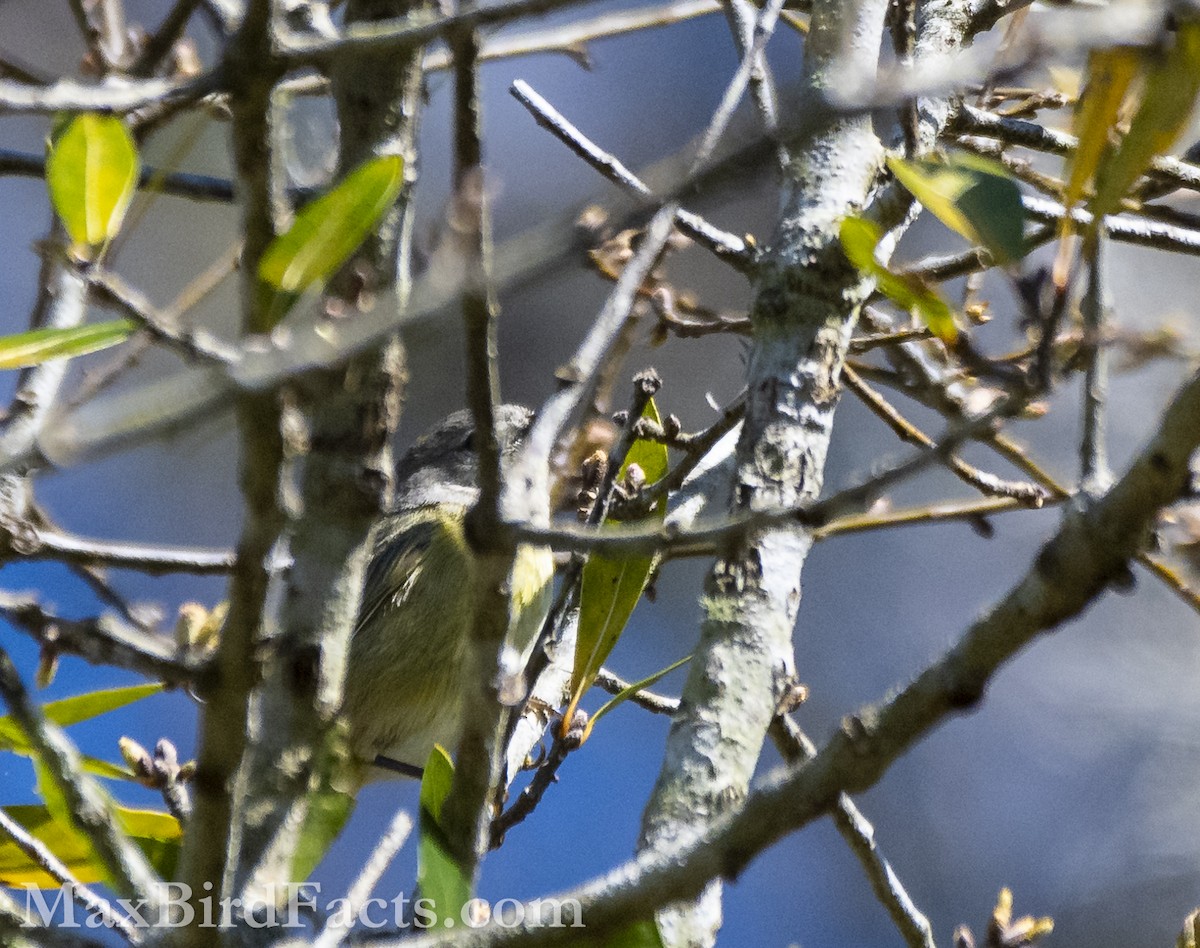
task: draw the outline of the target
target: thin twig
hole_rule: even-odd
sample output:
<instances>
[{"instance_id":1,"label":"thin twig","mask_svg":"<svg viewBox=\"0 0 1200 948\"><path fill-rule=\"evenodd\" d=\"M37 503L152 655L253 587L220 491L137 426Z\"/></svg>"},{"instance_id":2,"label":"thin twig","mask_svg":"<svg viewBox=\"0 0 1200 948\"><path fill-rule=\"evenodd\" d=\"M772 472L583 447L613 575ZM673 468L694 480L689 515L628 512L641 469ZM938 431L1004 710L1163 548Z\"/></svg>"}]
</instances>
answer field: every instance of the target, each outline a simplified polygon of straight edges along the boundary
<instances>
[{"instance_id":1,"label":"thin twig","mask_svg":"<svg viewBox=\"0 0 1200 948\"><path fill-rule=\"evenodd\" d=\"M949 130L955 133L992 137L1007 144L1065 157L1075 154L1079 141L1075 136L1032 122L1017 118L1004 117L963 103L950 120ZM1172 185L1177 188L1200 191L1200 166L1169 156L1156 156L1151 162L1147 173L1152 183Z\"/></svg>"},{"instance_id":2,"label":"thin twig","mask_svg":"<svg viewBox=\"0 0 1200 948\"><path fill-rule=\"evenodd\" d=\"M144 166L139 177L139 187L146 188L153 180L164 194L201 200L208 200L226 203L232 202L234 195L230 179L198 174L175 172L163 175L159 168ZM8 149L0 149L0 175L41 178L45 177L45 156Z\"/></svg>"},{"instance_id":3,"label":"thin twig","mask_svg":"<svg viewBox=\"0 0 1200 948\"><path fill-rule=\"evenodd\" d=\"M182 81L147 79L117 85L89 86L70 80L60 80L48 86L36 87L13 81L0 79L0 114L48 114L58 112L78 112L129 113L146 107L195 101L218 89L222 81L221 72L214 71Z\"/></svg>"},{"instance_id":4,"label":"thin twig","mask_svg":"<svg viewBox=\"0 0 1200 948\"><path fill-rule=\"evenodd\" d=\"M734 113L755 73L765 68L763 56L766 45L774 31L784 0L766 0L754 24L750 39L745 45L737 69L728 84L709 124L701 138L697 153L689 170L689 176L695 173L709 158L728 127ZM768 111L768 131L773 138L778 130L773 111Z\"/></svg>"},{"instance_id":5,"label":"thin twig","mask_svg":"<svg viewBox=\"0 0 1200 948\"><path fill-rule=\"evenodd\" d=\"M1188 255L1200 255L1200 230L1154 221L1128 213L1122 213L1104 218L1103 226L1107 237L1121 242ZM1029 219L1057 224L1067 215L1062 203L1024 194L1022 200ZM1088 228L1092 221L1092 215L1084 209L1076 209L1071 212L1071 219L1082 229Z\"/></svg>"},{"instance_id":6,"label":"thin twig","mask_svg":"<svg viewBox=\"0 0 1200 948\"><path fill-rule=\"evenodd\" d=\"M102 564L111 567L137 570L151 575L161 575L173 573L189 573L198 575L225 574L233 568L235 556L231 551L179 548L86 538L56 530L34 529L28 537L29 548L21 551L23 556L33 559L51 559L83 565Z\"/></svg>"},{"instance_id":7,"label":"thin twig","mask_svg":"<svg viewBox=\"0 0 1200 948\"><path fill-rule=\"evenodd\" d=\"M602 150L525 82L517 79L509 90L517 100L528 109L538 123L552 133L602 175L631 194L648 201L653 200L653 193L647 185L614 156ZM677 213L677 222L682 230L717 256L741 271L750 270L755 254L743 239L715 227L699 216L681 208Z\"/></svg>"},{"instance_id":8,"label":"thin twig","mask_svg":"<svg viewBox=\"0 0 1200 948\"><path fill-rule=\"evenodd\" d=\"M103 920L106 926L116 929L132 944L139 944L142 939L141 934L129 918L119 912L105 899L75 877L67 866L43 843L31 835L4 810L0 807L0 828L26 856L59 884L68 895L90 913Z\"/></svg>"},{"instance_id":9,"label":"thin twig","mask_svg":"<svg viewBox=\"0 0 1200 948\"><path fill-rule=\"evenodd\" d=\"M156 340L168 346L189 360L210 364L226 365L234 360L234 349L224 345L208 333L177 325L162 313L156 310L149 300L115 273L99 267L91 267L85 272L88 285L95 293L100 304L113 308L134 321Z\"/></svg>"},{"instance_id":10,"label":"thin twig","mask_svg":"<svg viewBox=\"0 0 1200 948\"><path fill-rule=\"evenodd\" d=\"M672 716L678 709L680 699L661 695L643 688L629 695L628 700L648 711L661 715ZM618 695L630 687L630 683L606 668L601 668L596 677L595 684L611 695Z\"/></svg>"},{"instance_id":11,"label":"thin twig","mask_svg":"<svg viewBox=\"0 0 1200 948\"><path fill-rule=\"evenodd\" d=\"M508 831L528 818L534 811L551 785L557 781L557 773L571 751L579 746L575 737L563 737L557 733L548 756L538 768L533 778L510 806L492 821L490 828L489 847L494 850L502 845Z\"/></svg>"},{"instance_id":12,"label":"thin twig","mask_svg":"<svg viewBox=\"0 0 1200 948\"><path fill-rule=\"evenodd\" d=\"M979 524L990 516L1003 513L1035 509L1028 504L1009 497L999 497L968 501L945 501L913 508L883 511L878 513L865 513L838 518L812 532L815 541L842 535L920 524L934 524L955 521L966 521L973 524ZM1054 496L1046 499L1041 506L1053 506L1061 503L1067 498Z\"/></svg>"},{"instance_id":13,"label":"thin twig","mask_svg":"<svg viewBox=\"0 0 1200 948\"><path fill-rule=\"evenodd\" d=\"M353 920L359 917L360 912L384 873L409 837L413 828L413 821L406 811L402 810L396 813L384 834L379 839L359 874L347 891L344 902L347 910L330 919L312 943L312 948L338 948L345 940L351 929ZM335 924L336 919L345 919L347 924Z\"/></svg>"},{"instance_id":14,"label":"thin twig","mask_svg":"<svg viewBox=\"0 0 1200 948\"><path fill-rule=\"evenodd\" d=\"M35 594L0 593L0 613L18 629L27 633L44 648L53 652L76 655L93 664L104 664L131 670L171 686L198 684L204 665L180 654L174 639L129 625L109 615L79 620L62 618L46 610Z\"/></svg>"},{"instance_id":15,"label":"thin twig","mask_svg":"<svg viewBox=\"0 0 1200 948\"><path fill-rule=\"evenodd\" d=\"M463 30L475 30L508 22L515 19L543 14L577 3L582 0L506 0L500 3L470 7L457 14L447 15L421 7L403 18L355 24L344 29L337 37L330 39L291 34L280 36L281 54L290 68L324 63L341 56L396 52L402 49L412 49Z\"/></svg>"},{"instance_id":16,"label":"thin twig","mask_svg":"<svg viewBox=\"0 0 1200 948\"><path fill-rule=\"evenodd\" d=\"M844 793L839 795L831 814L835 826L858 860L869 880L877 898L884 907L910 948L935 948L929 920L915 905L889 863L877 846L873 827L850 797ZM817 752L815 745L788 714L776 716L769 733L779 753L787 763L795 766L815 756Z\"/></svg>"},{"instance_id":17,"label":"thin twig","mask_svg":"<svg viewBox=\"0 0 1200 948\"><path fill-rule=\"evenodd\" d=\"M1011 498L1037 508L1045 500L1046 492L1036 485L1023 482L1005 480L965 462L955 454L947 454L944 459L946 466L964 482L988 496ZM927 448L935 446L933 440L906 418L876 390L863 380L850 365L843 367L843 377L847 385L873 413L887 424L902 441Z\"/></svg>"},{"instance_id":18,"label":"thin twig","mask_svg":"<svg viewBox=\"0 0 1200 948\"><path fill-rule=\"evenodd\" d=\"M156 31L150 35L140 53L127 70L131 76L144 77L151 75L180 39L193 12L197 7L199 0L176 0Z\"/></svg>"}]
</instances>

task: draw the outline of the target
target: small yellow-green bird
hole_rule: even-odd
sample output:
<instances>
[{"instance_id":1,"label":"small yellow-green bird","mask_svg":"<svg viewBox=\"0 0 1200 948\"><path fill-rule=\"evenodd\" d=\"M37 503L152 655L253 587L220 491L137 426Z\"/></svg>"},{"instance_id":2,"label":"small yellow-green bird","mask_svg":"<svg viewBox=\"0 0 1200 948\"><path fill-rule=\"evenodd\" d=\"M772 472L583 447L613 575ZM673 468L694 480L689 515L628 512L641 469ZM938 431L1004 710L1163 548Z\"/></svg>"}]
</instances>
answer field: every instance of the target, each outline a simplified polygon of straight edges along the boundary
<instances>
[{"instance_id":1,"label":"small yellow-green bird","mask_svg":"<svg viewBox=\"0 0 1200 948\"><path fill-rule=\"evenodd\" d=\"M475 562L464 532L464 515L478 497L477 462L471 416L465 411L452 414L416 442L397 466L397 498L393 511L382 519L375 531L373 555L367 571L360 613L351 643L344 702L354 757L369 767L368 779L396 773L418 777L435 743L455 751L461 731L463 675L471 623ZM554 566L551 552L545 547L521 546L511 576L511 610L507 643L525 657L543 624L550 606ZM502 452L502 466L513 459L531 425L532 413L521 406L505 405L496 409L495 425Z\"/></svg>"}]
</instances>

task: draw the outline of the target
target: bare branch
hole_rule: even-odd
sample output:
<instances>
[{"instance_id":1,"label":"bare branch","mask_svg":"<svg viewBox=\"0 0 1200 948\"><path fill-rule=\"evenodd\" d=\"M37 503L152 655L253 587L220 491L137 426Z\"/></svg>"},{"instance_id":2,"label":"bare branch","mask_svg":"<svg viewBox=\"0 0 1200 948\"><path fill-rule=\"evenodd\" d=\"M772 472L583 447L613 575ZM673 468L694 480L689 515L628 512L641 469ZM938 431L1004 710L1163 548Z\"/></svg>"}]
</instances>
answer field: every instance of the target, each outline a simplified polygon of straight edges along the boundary
<instances>
[{"instance_id":1,"label":"bare branch","mask_svg":"<svg viewBox=\"0 0 1200 948\"><path fill-rule=\"evenodd\" d=\"M111 113L128 113L147 107L196 100L220 88L223 80L222 72L216 71L183 81L147 79L124 83L89 86L70 80L60 80L48 86L36 87L9 80L0 79L0 114L44 114L87 111Z\"/></svg>"},{"instance_id":2,"label":"bare branch","mask_svg":"<svg viewBox=\"0 0 1200 948\"><path fill-rule=\"evenodd\" d=\"M860 863L876 895L910 948L934 948L932 929L926 916L918 909L889 863L878 848L873 827L849 796L841 793L831 814L835 826ZM817 748L789 715L781 713L772 723L770 735L785 763L795 766L816 756Z\"/></svg>"},{"instance_id":3,"label":"bare branch","mask_svg":"<svg viewBox=\"0 0 1200 948\"><path fill-rule=\"evenodd\" d=\"M653 194L647 185L615 157L599 148L523 80L516 80L510 90L514 97L531 112L539 124L557 137L601 174L630 193L649 202L653 199ZM730 233L719 230L699 216L680 208L677 214L677 222L681 229L720 258L740 270L749 271L753 265L754 253L743 239Z\"/></svg>"},{"instance_id":4,"label":"bare branch","mask_svg":"<svg viewBox=\"0 0 1200 948\"><path fill-rule=\"evenodd\" d=\"M322 63L335 58L373 52L378 53L400 52L413 49L456 32L498 25L515 19L547 13L584 0L505 0L505 2L484 6L474 6L455 15L445 15L421 8L400 19L356 24L347 28L335 39L326 39L292 35L281 37L282 55L291 68Z\"/></svg>"},{"instance_id":5,"label":"bare branch","mask_svg":"<svg viewBox=\"0 0 1200 948\"><path fill-rule=\"evenodd\" d=\"M845 718L841 730L808 762L769 775L738 810L718 818L707 831L670 849L641 856L597 880L553 898L527 904L524 924L511 927L492 922L474 932L431 935L403 942L404 946L450 945L478 947L519 943L525 947L570 943L575 931L569 927L577 914L593 935L617 929L667 903L695 896L712 879L736 876L759 851L835 807L841 794L864 791L876 783L896 759L946 718L976 708L997 669L1039 636L1080 613L1112 583L1122 581L1148 527L1161 509L1189 490L1191 454L1200 446L1200 377L1191 378L1164 413L1158 433L1113 488L1086 511L1069 511L1055 536L1046 543L1029 572L947 652L892 698ZM563 911L558 927L548 927L547 905ZM402 943L380 942L383 948Z\"/></svg>"}]
</instances>

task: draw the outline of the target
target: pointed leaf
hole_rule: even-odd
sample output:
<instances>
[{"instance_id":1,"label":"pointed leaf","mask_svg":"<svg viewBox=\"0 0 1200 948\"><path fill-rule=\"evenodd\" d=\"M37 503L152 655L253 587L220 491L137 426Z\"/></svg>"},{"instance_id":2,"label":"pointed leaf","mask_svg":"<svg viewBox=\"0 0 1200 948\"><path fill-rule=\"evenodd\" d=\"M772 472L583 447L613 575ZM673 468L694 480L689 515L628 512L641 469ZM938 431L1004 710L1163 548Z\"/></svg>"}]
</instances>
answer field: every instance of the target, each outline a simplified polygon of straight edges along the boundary
<instances>
[{"instance_id":1,"label":"pointed leaf","mask_svg":"<svg viewBox=\"0 0 1200 948\"><path fill-rule=\"evenodd\" d=\"M1024 224L1025 216L1019 189L1002 165L989 159L969 154L957 154L943 161L888 158L888 167L917 200L947 226L973 242L984 246L998 263L1005 265L1013 263L1025 254Z\"/></svg>"},{"instance_id":2,"label":"pointed leaf","mask_svg":"<svg viewBox=\"0 0 1200 948\"><path fill-rule=\"evenodd\" d=\"M630 684L613 696L592 715L588 722L587 728L589 732L596 722L620 705L641 691L652 687L664 677L691 660L690 654L644 679Z\"/></svg>"},{"instance_id":3,"label":"pointed leaf","mask_svg":"<svg viewBox=\"0 0 1200 948\"><path fill-rule=\"evenodd\" d=\"M564 728L568 725L581 698L594 682L597 674L618 640L645 587L656 561L654 556L640 555L614 556L592 553L586 562L582 574L577 642L571 685L571 699L564 717ZM642 469L648 486L666 475L669 465L667 447L657 442L639 439L632 445L619 475L623 477L630 465L636 464ZM657 408L651 398L643 412L643 416L659 423ZM659 521L666 515L665 497L650 514Z\"/></svg>"},{"instance_id":4,"label":"pointed leaf","mask_svg":"<svg viewBox=\"0 0 1200 948\"><path fill-rule=\"evenodd\" d=\"M48 808L42 805L5 806L5 812L51 850L82 883L90 884L104 881L103 870L92 854L86 839L69 826L53 818ZM143 851L160 875L169 879L173 873L182 834L180 826L173 816L160 812L119 808L116 815L123 828ZM29 885L45 888L55 888L60 884L34 863L9 839L0 834L0 885L14 887Z\"/></svg>"},{"instance_id":5,"label":"pointed leaf","mask_svg":"<svg viewBox=\"0 0 1200 948\"><path fill-rule=\"evenodd\" d=\"M1200 21L1190 19L1181 21L1176 31L1174 43L1163 59L1151 68L1146 78L1143 96L1127 132L1110 161L1104 162L1097 175L1096 195L1091 209L1096 221L1113 211L1154 157L1166 153L1174 144L1189 122L1200 90Z\"/></svg>"},{"instance_id":6,"label":"pointed leaf","mask_svg":"<svg viewBox=\"0 0 1200 948\"><path fill-rule=\"evenodd\" d=\"M1130 85L1137 74L1141 63L1141 52L1126 46L1095 51L1089 55L1086 85L1078 103L1074 124L1079 144L1070 163L1065 202L1068 209L1076 205L1093 179L1108 148Z\"/></svg>"},{"instance_id":7,"label":"pointed leaf","mask_svg":"<svg viewBox=\"0 0 1200 948\"><path fill-rule=\"evenodd\" d=\"M51 200L75 246L76 253L89 259L116 235L135 191L139 174L139 160L136 146L125 124L114 116L84 113L70 120L51 141L46 166L46 180Z\"/></svg>"},{"instance_id":8,"label":"pointed leaf","mask_svg":"<svg viewBox=\"0 0 1200 948\"><path fill-rule=\"evenodd\" d=\"M128 320L114 320L68 328L44 328L0 337L0 369L15 368L37 365L54 358L74 357L111 347L125 340L136 328L134 323Z\"/></svg>"},{"instance_id":9,"label":"pointed leaf","mask_svg":"<svg viewBox=\"0 0 1200 948\"><path fill-rule=\"evenodd\" d=\"M292 860L291 880L305 881L317 867L345 825L354 809L356 782L350 775L347 746L344 734L337 733L323 750L317 767L318 777L317 786L307 795L307 809Z\"/></svg>"},{"instance_id":10,"label":"pointed leaf","mask_svg":"<svg viewBox=\"0 0 1200 948\"><path fill-rule=\"evenodd\" d=\"M269 329L279 321L299 296L309 289L321 286L353 255L396 199L403 182L403 159L398 156L384 156L366 162L351 172L329 192L309 203L298 212L292 226L269 245L259 262L260 303L264 329Z\"/></svg>"},{"instance_id":11,"label":"pointed leaf","mask_svg":"<svg viewBox=\"0 0 1200 948\"><path fill-rule=\"evenodd\" d=\"M46 703L41 710L48 720L63 727L94 718L125 706L161 691L162 684L154 683L127 687L99 690ZM0 750L28 751L29 747L22 729L8 716L0 717Z\"/></svg>"},{"instance_id":12,"label":"pointed leaf","mask_svg":"<svg viewBox=\"0 0 1200 948\"><path fill-rule=\"evenodd\" d=\"M126 766L85 755L82 758L82 766L86 772L99 777L110 779L134 780L135 776Z\"/></svg>"},{"instance_id":13,"label":"pointed leaf","mask_svg":"<svg viewBox=\"0 0 1200 948\"><path fill-rule=\"evenodd\" d=\"M875 280L877 289L898 306L916 316L942 341L951 344L956 341L958 332L952 311L940 296L916 277L894 273L878 262L875 251L883 234L877 224L861 218L849 217L841 223L839 235L844 252L856 269Z\"/></svg>"},{"instance_id":14,"label":"pointed leaf","mask_svg":"<svg viewBox=\"0 0 1200 948\"><path fill-rule=\"evenodd\" d=\"M418 850L418 886L420 897L429 900L436 916L451 925L461 917L462 908L471 898L470 880L449 852L441 825L442 807L449 794L453 780L454 768L447 752L440 746L435 746L424 769L420 792L420 840Z\"/></svg>"}]
</instances>

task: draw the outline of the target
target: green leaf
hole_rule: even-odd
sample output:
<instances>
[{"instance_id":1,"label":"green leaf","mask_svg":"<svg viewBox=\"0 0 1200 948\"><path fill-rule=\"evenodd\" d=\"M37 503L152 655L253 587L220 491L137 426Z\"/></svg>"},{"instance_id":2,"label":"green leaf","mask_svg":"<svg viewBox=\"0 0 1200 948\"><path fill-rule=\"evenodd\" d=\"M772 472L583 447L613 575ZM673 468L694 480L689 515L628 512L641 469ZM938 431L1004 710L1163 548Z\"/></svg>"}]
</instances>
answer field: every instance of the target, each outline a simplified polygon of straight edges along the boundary
<instances>
[{"instance_id":1,"label":"green leaf","mask_svg":"<svg viewBox=\"0 0 1200 948\"><path fill-rule=\"evenodd\" d=\"M37 792L45 805L52 818L63 825L74 827L74 821L69 803L40 757L34 755L33 764L36 778Z\"/></svg>"},{"instance_id":2,"label":"green leaf","mask_svg":"<svg viewBox=\"0 0 1200 948\"><path fill-rule=\"evenodd\" d=\"M6 813L50 849L82 883L90 884L104 881L104 874L85 837L66 824L53 818L49 809L43 805L5 806ZM143 851L160 875L169 879L174 872L182 831L174 817L162 812L119 808L116 813L122 827ZM9 839L0 837L0 885L14 887L29 885L45 888L55 888L60 884L39 868Z\"/></svg>"},{"instance_id":3,"label":"green leaf","mask_svg":"<svg viewBox=\"0 0 1200 948\"><path fill-rule=\"evenodd\" d=\"M638 554L611 556L594 553L587 558L582 574L577 642L571 685L571 698L563 720L566 727L583 695L592 685L604 662L616 644L643 592L657 557ZM639 439L633 443L617 479L623 478L630 466L636 464L642 469L648 486L665 476L669 467L669 457L665 444ZM641 415L657 423L661 419L652 398ZM662 521L666 512L665 497L651 511L650 517Z\"/></svg>"},{"instance_id":4,"label":"green leaf","mask_svg":"<svg viewBox=\"0 0 1200 948\"><path fill-rule=\"evenodd\" d=\"M48 720L62 727L89 720L125 706L161 691L163 685L155 683L127 687L99 690L47 703L41 709ZM22 730L10 716L0 717L0 751L5 750L29 754L30 748Z\"/></svg>"},{"instance_id":5,"label":"green leaf","mask_svg":"<svg viewBox=\"0 0 1200 948\"><path fill-rule=\"evenodd\" d=\"M101 759L84 755L82 759L82 766L85 771L95 776L111 779L134 780L134 774L126 766L109 762Z\"/></svg>"},{"instance_id":6,"label":"green leaf","mask_svg":"<svg viewBox=\"0 0 1200 948\"><path fill-rule=\"evenodd\" d=\"M1164 57L1151 67L1146 77L1142 98L1129 128L1110 160L1104 162L1098 172L1092 211L1096 221L1115 210L1132 185L1146 169L1153 158L1168 151L1187 126L1200 90L1200 20L1186 19L1179 23L1173 44Z\"/></svg>"},{"instance_id":7,"label":"green leaf","mask_svg":"<svg viewBox=\"0 0 1200 948\"><path fill-rule=\"evenodd\" d=\"M1086 84L1078 102L1074 124L1079 144L1070 163L1065 202L1068 209L1078 204L1088 185L1094 178L1104 156L1108 151L1112 135L1131 84L1138 72L1141 62L1140 52L1127 46L1095 51L1089 55Z\"/></svg>"},{"instance_id":8,"label":"green leaf","mask_svg":"<svg viewBox=\"0 0 1200 948\"><path fill-rule=\"evenodd\" d=\"M46 165L46 180L51 200L73 242L76 253L89 260L117 234L136 188L140 168L137 147L124 123L114 116L84 113L70 119L52 139Z\"/></svg>"},{"instance_id":9,"label":"green leaf","mask_svg":"<svg viewBox=\"0 0 1200 948\"><path fill-rule=\"evenodd\" d=\"M133 322L122 319L67 328L44 328L0 337L0 369L34 366L54 358L73 357L108 348L125 340L136 328Z\"/></svg>"},{"instance_id":10,"label":"green leaf","mask_svg":"<svg viewBox=\"0 0 1200 948\"><path fill-rule=\"evenodd\" d=\"M317 768L318 775L317 786L307 796L307 809L292 860L291 880L305 881L316 868L347 822L355 807L355 782L351 779L347 761L348 751L344 734L337 733L321 753Z\"/></svg>"},{"instance_id":11,"label":"green leaf","mask_svg":"<svg viewBox=\"0 0 1200 948\"><path fill-rule=\"evenodd\" d=\"M662 948L663 943L655 921L651 919L636 922L608 937L603 943L604 948Z\"/></svg>"},{"instance_id":12,"label":"green leaf","mask_svg":"<svg viewBox=\"0 0 1200 948\"><path fill-rule=\"evenodd\" d=\"M462 868L450 854L441 825L442 808L450 792L454 774L454 767L447 752L440 746L434 746L424 770L420 791L420 836L417 877L420 897L429 900L436 916L451 925L461 918L462 909L471 898L470 882Z\"/></svg>"},{"instance_id":13,"label":"green leaf","mask_svg":"<svg viewBox=\"0 0 1200 948\"><path fill-rule=\"evenodd\" d=\"M944 160L910 160L894 157L887 159L888 167L917 200L947 226L973 242L983 245L1000 265L1008 265L1023 257L1026 252L1024 233L1025 216L1019 188L1001 164L983 157L969 154L956 154Z\"/></svg>"},{"instance_id":14,"label":"green leaf","mask_svg":"<svg viewBox=\"0 0 1200 948\"><path fill-rule=\"evenodd\" d=\"M952 311L940 296L916 277L894 273L879 263L875 255L883 231L874 223L857 217L848 217L841 223L839 235L844 252L849 260L860 272L874 279L878 290L903 309L914 314L942 341L951 344L957 340L958 332Z\"/></svg>"},{"instance_id":15,"label":"green leaf","mask_svg":"<svg viewBox=\"0 0 1200 948\"><path fill-rule=\"evenodd\" d=\"M597 722L607 714L642 690L652 687L664 677L691 660L690 654L642 680L630 684L615 695L591 716L588 726L589 730Z\"/></svg>"},{"instance_id":16,"label":"green leaf","mask_svg":"<svg viewBox=\"0 0 1200 948\"><path fill-rule=\"evenodd\" d=\"M395 200L403 183L403 159L399 156L384 156L366 162L351 172L329 192L309 203L298 212L291 227L272 241L259 262L261 330L270 330L305 291L323 285L357 250Z\"/></svg>"}]
</instances>

